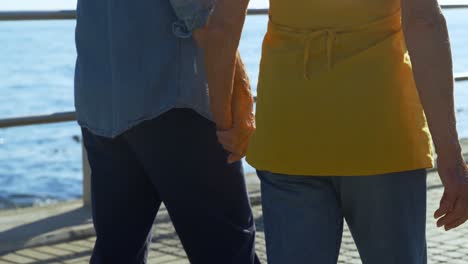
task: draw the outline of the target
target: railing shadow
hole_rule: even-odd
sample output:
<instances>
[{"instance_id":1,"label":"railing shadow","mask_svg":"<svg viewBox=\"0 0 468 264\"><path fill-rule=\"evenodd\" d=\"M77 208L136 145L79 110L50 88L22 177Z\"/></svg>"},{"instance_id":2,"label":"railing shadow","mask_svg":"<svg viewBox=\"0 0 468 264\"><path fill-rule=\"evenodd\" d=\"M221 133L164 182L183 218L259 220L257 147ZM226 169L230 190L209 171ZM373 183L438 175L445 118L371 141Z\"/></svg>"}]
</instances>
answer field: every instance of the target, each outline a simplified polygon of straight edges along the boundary
<instances>
[{"instance_id":1,"label":"railing shadow","mask_svg":"<svg viewBox=\"0 0 468 264\"><path fill-rule=\"evenodd\" d=\"M44 245L65 240L71 240L94 235L90 230L91 220L91 210L85 207L80 207L66 212L51 216L25 224L0 232L0 255L8 253L21 248L26 248L34 246ZM38 218L45 213L43 212L37 211ZM11 216L17 217L18 221L22 221L25 219L19 219L22 216ZM27 218L35 217L28 214ZM8 219L4 219L4 221L9 221Z\"/></svg>"}]
</instances>

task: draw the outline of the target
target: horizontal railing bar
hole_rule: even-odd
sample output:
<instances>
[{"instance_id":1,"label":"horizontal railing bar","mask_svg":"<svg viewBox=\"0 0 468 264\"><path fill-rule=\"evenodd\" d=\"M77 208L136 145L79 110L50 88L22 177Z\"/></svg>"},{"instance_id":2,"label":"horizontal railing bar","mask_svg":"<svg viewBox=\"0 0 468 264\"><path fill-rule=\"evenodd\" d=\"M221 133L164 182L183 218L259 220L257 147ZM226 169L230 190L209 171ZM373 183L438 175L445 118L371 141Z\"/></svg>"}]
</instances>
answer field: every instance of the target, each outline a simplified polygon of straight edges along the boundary
<instances>
[{"instance_id":1,"label":"horizontal railing bar","mask_svg":"<svg viewBox=\"0 0 468 264\"><path fill-rule=\"evenodd\" d=\"M267 15L269 13L269 9L267 8L263 9L248 9L247 12L248 15Z\"/></svg>"},{"instance_id":2,"label":"horizontal railing bar","mask_svg":"<svg viewBox=\"0 0 468 264\"><path fill-rule=\"evenodd\" d=\"M31 116L16 118L0 119L0 128L14 127L32 125L57 123L71 121L75 121L76 117L75 112L62 112L60 113L56 113L48 115Z\"/></svg>"},{"instance_id":3,"label":"horizontal railing bar","mask_svg":"<svg viewBox=\"0 0 468 264\"><path fill-rule=\"evenodd\" d=\"M453 9L468 8L468 4L444 4L446 5L441 5L441 8L446 9Z\"/></svg>"},{"instance_id":4,"label":"horizontal railing bar","mask_svg":"<svg viewBox=\"0 0 468 264\"><path fill-rule=\"evenodd\" d=\"M62 11L4 11L0 12L0 21L12 21L33 20L59 20L76 19L76 10L64 10Z\"/></svg>"},{"instance_id":5,"label":"horizontal railing bar","mask_svg":"<svg viewBox=\"0 0 468 264\"><path fill-rule=\"evenodd\" d=\"M455 78L454 76L455 81L459 82L460 81L468 81L468 72L464 73L455 74Z\"/></svg>"},{"instance_id":6,"label":"horizontal railing bar","mask_svg":"<svg viewBox=\"0 0 468 264\"><path fill-rule=\"evenodd\" d=\"M76 116L75 112L63 112L59 113L56 113L48 115L32 116L22 117L16 118L0 119L0 128L5 128L22 126L42 124L47 124L74 121L76 120ZM461 73L459 74L455 74L455 81L458 82L464 81L468 81L468 73ZM255 95L255 102L257 98Z\"/></svg>"},{"instance_id":7,"label":"horizontal railing bar","mask_svg":"<svg viewBox=\"0 0 468 264\"><path fill-rule=\"evenodd\" d=\"M76 116L75 112L63 112L61 113L57 113L49 115L35 116L22 117L18 118L0 119L0 128L16 127L21 126L43 124L47 124L63 122L72 121L76 121ZM464 74L457 74L454 80L458 82L463 81L468 81L468 73ZM254 99L255 103L257 100L257 96L255 96Z\"/></svg>"},{"instance_id":8,"label":"horizontal railing bar","mask_svg":"<svg viewBox=\"0 0 468 264\"><path fill-rule=\"evenodd\" d=\"M59 20L76 19L76 10L61 10L59 11L0 11L0 21L8 21L31 20ZM265 15L269 13L269 9L265 8L266 9L249 9L247 13L249 15ZM468 4L457 4L453 5L441 5L442 8L445 9L468 8Z\"/></svg>"}]
</instances>

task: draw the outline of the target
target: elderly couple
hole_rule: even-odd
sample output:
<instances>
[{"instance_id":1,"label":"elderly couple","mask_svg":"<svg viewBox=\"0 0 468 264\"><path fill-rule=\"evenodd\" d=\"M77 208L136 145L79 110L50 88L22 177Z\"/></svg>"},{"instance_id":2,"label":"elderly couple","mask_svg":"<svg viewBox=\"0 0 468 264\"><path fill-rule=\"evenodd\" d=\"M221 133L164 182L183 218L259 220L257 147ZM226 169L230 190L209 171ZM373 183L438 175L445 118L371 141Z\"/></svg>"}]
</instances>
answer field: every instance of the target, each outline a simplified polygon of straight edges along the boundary
<instances>
[{"instance_id":1,"label":"elderly couple","mask_svg":"<svg viewBox=\"0 0 468 264\"><path fill-rule=\"evenodd\" d=\"M454 110L452 64L446 24L436 0L373 0L351 1L329 0L271 0L269 25L263 44L255 122L253 100L245 68L237 51L249 0L78 0L78 18L76 31L77 59L75 86L76 109L92 171L92 210L97 237L91 263L120 264L145 263L154 219L163 202L192 264L247 264L260 262L255 253L255 227L244 179L241 160L243 156L257 169L261 182L263 216L268 262L274 264L337 263L344 218L349 226L363 262L367 264L426 264L426 169L433 167L432 141L437 155L437 167L445 189L439 208L434 214L438 225L448 230L463 224L468 219L468 172L458 140Z\"/></svg>"}]
</instances>

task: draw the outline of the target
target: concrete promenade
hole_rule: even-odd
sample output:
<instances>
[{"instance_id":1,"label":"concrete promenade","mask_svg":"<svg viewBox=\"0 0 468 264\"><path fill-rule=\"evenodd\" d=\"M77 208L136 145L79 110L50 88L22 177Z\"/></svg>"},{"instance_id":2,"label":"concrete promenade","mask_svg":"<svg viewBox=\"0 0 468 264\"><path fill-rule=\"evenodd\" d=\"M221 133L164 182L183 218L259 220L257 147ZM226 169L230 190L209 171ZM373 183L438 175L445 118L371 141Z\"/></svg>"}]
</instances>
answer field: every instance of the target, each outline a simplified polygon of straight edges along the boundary
<instances>
[{"instance_id":1,"label":"concrete promenade","mask_svg":"<svg viewBox=\"0 0 468 264\"><path fill-rule=\"evenodd\" d=\"M66 263L81 264L88 263L95 238L90 218L90 210L82 207L80 201L73 201L45 207L0 211L0 264L13 264L28 263L39 264ZM447 232L436 228L432 215L438 205L443 189L440 181L436 172L431 170L428 177L428 196L427 229L429 263L468 264L468 223L460 228ZM153 229L154 234L149 257L149 263L166 263L176 264L189 263L168 216L167 211L163 208L158 216ZM257 242L257 252L266 264L265 247L260 200L259 184L255 175L248 175L247 180L258 231ZM341 249L339 263L346 264L361 263L359 256L349 230L345 227ZM464 141L464 150L468 149L468 141ZM399 190L395 190L396 195Z\"/></svg>"}]
</instances>

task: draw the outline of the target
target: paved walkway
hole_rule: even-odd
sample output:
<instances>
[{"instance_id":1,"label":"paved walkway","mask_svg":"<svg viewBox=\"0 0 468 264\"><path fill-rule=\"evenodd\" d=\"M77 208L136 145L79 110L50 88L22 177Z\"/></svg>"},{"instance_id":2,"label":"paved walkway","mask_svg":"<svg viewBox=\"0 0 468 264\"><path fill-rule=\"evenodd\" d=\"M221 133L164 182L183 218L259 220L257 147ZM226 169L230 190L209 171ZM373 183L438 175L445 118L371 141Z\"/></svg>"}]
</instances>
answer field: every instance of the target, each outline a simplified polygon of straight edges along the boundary
<instances>
[{"instance_id":1,"label":"paved walkway","mask_svg":"<svg viewBox=\"0 0 468 264\"><path fill-rule=\"evenodd\" d=\"M435 228L435 222L431 216L437 206L442 193L442 189L435 173L431 173L429 178L428 199L428 220L427 222L429 263L468 264L468 224L454 231L446 232ZM89 238L75 240L63 243L23 249L0 256L0 264L16 264L23 263L46 264L60 263L81 264L88 263L95 237L87 237ZM155 234L151 248L149 259L149 263L176 264L189 263L186 259L184 251L175 233L172 225L166 212L162 211L156 222L154 230ZM259 195L258 184L255 179L250 179L249 187L252 197L253 207L258 229L257 250L260 257L265 261L265 249L261 207L259 203ZM345 228L339 261L339 263L348 264L361 263L357 250L348 229Z\"/></svg>"}]
</instances>

